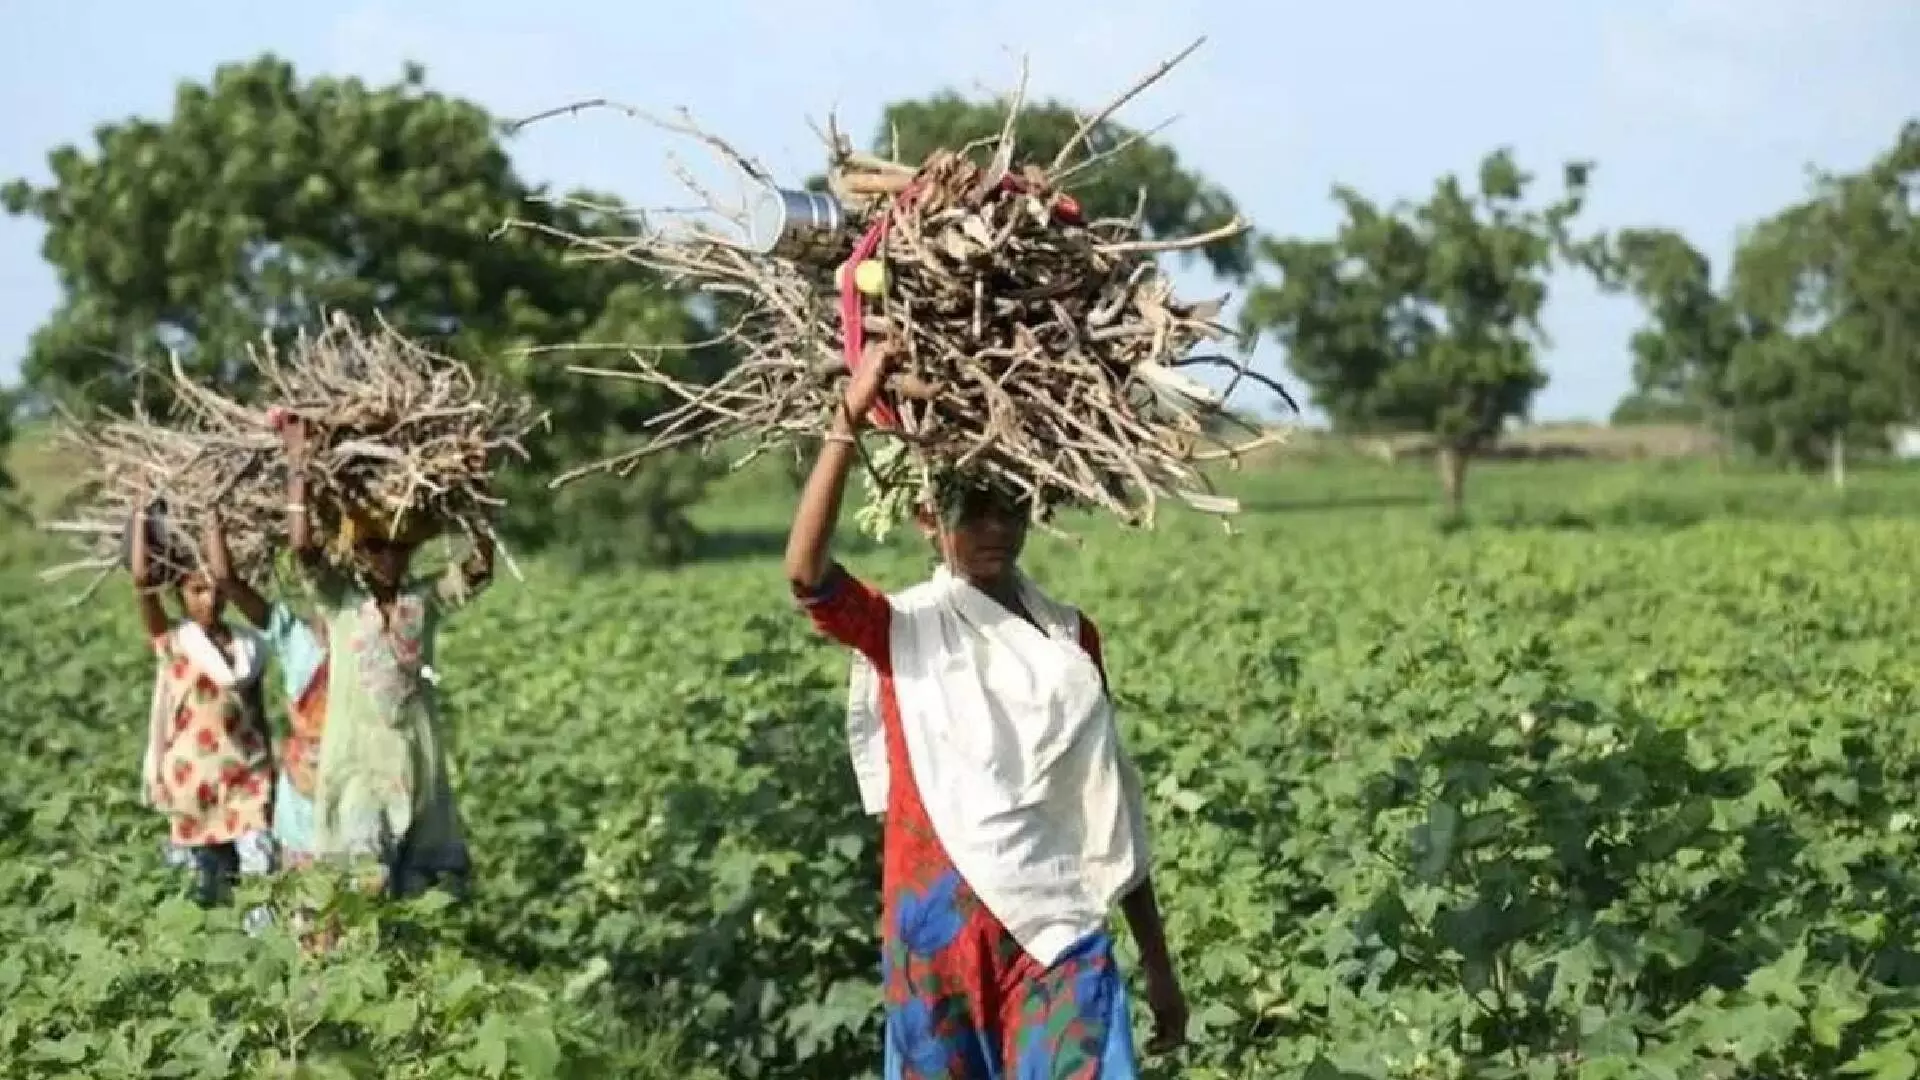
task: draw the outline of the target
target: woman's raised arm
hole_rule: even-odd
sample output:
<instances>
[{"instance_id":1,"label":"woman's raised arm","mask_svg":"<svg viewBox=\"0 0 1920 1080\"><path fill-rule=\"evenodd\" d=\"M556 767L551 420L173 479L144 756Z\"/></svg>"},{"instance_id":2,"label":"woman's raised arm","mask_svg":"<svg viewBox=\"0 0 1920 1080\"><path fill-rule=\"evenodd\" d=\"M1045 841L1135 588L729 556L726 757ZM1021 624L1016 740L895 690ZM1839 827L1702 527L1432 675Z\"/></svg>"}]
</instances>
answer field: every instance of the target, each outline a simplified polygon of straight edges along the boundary
<instances>
[{"instance_id":1,"label":"woman's raised arm","mask_svg":"<svg viewBox=\"0 0 1920 1080\"><path fill-rule=\"evenodd\" d=\"M808 594L819 588L829 568L831 536L836 526L845 485L855 454L855 434L878 399L897 354L888 343L877 341L868 345L860 368L847 387L842 410L837 412L802 492L790 532L785 558L785 571L796 594Z\"/></svg>"}]
</instances>

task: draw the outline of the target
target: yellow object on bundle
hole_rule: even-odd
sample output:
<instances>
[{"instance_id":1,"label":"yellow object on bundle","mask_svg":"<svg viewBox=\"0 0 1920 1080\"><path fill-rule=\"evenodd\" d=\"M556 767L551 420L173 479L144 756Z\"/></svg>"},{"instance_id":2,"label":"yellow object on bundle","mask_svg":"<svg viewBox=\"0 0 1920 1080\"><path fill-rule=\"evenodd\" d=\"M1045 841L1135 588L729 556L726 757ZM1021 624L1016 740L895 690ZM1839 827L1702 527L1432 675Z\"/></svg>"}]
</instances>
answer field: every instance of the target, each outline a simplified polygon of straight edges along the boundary
<instances>
[{"instance_id":1,"label":"yellow object on bundle","mask_svg":"<svg viewBox=\"0 0 1920 1080\"><path fill-rule=\"evenodd\" d=\"M884 293L888 284L888 277L885 265L882 261L874 259L865 259L856 264L843 263L836 273L836 284L843 288L846 280L845 276L851 268L855 288L861 293L870 297L878 297Z\"/></svg>"}]
</instances>

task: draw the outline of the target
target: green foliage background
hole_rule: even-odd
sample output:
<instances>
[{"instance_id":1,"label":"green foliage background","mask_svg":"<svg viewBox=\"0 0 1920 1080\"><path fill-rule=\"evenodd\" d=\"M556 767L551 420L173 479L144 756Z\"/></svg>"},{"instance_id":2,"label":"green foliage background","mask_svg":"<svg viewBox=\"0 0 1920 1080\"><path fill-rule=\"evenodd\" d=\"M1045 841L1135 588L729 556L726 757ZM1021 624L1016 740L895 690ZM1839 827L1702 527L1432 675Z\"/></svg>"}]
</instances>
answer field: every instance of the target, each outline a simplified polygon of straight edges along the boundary
<instances>
[{"instance_id":1,"label":"green foliage background","mask_svg":"<svg viewBox=\"0 0 1920 1080\"><path fill-rule=\"evenodd\" d=\"M1916 628L1902 554L1920 538L1908 475L1867 473L1843 496L1796 479L1648 467L1486 465L1471 527L1439 528L1420 473L1348 464L1249 476L1241 537L1184 517L1152 535L1120 536L1090 523L1084 548L1036 542L1033 572L1103 622L1128 741L1148 780L1159 883L1196 1016L1193 1047L1152 1076L1912 1078L1920 1039L1916 923ZM275 903L308 888L360 935L339 959L305 963L282 937L253 940L183 904L184 881L158 866L159 822L134 804L135 744L150 675L121 586L74 612L32 581L26 556L0 571L0 724L15 750L0 784L0 1066L7 1077L280 1076L296 1054L310 1076L694 1076L859 1077L877 1071L877 827L859 815L841 732L846 659L811 633L783 595L776 550L789 498L776 470L731 480L699 522L718 542L705 562L673 572L582 575L541 562L450 624L443 657L462 803L476 846L482 887L467 909L376 911L296 879L276 885ZM911 543L876 549L848 539L848 560L888 586L918 580L926 555Z\"/></svg>"}]
</instances>

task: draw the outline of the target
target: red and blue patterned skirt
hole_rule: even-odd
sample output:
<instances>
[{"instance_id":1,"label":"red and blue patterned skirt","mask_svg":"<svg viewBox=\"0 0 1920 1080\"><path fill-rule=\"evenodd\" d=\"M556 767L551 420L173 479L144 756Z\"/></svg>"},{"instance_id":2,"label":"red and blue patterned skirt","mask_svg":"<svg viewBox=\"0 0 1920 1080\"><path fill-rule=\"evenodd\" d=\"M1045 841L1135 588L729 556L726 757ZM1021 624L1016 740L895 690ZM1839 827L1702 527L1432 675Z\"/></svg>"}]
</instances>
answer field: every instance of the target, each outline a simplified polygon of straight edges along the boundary
<instances>
[{"instance_id":1,"label":"red and blue patterned skirt","mask_svg":"<svg viewBox=\"0 0 1920 1080\"><path fill-rule=\"evenodd\" d=\"M930 826L895 730L889 730L891 789L886 822L882 943L886 1046L884 1076L889 1080L1135 1080L1137 1074L1126 990L1108 933L1091 934L1047 967L1025 952L964 881Z\"/></svg>"}]
</instances>

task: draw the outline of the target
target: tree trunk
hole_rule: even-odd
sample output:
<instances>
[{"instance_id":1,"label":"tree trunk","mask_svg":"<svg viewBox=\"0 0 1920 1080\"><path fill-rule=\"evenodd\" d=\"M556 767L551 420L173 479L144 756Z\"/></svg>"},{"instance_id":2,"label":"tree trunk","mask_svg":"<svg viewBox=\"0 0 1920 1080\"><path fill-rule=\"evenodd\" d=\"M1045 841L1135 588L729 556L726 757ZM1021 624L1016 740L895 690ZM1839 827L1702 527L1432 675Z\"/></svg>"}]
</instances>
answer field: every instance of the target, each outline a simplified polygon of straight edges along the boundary
<instances>
[{"instance_id":1,"label":"tree trunk","mask_svg":"<svg viewBox=\"0 0 1920 1080\"><path fill-rule=\"evenodd\" d=\"M1829 440L1828 453L1829 476L1833 487L1837 490L1844 490L1846 482L1846 440L1844 431L1836 434Z\"/></svg>"},{"instance_id":2,"label":"tree trunk","mask_svg":"<svg viewBox=\"0 0 1920 1080\"><path fill-rule=\"evenodd\" d=\"M1436 457L1443 493L1445 509L1450 516L1458 516L1463 510L1464 486L1469 454L1465 447L1443 444L1438 449Z\"/></svg>"}]
</instances>

